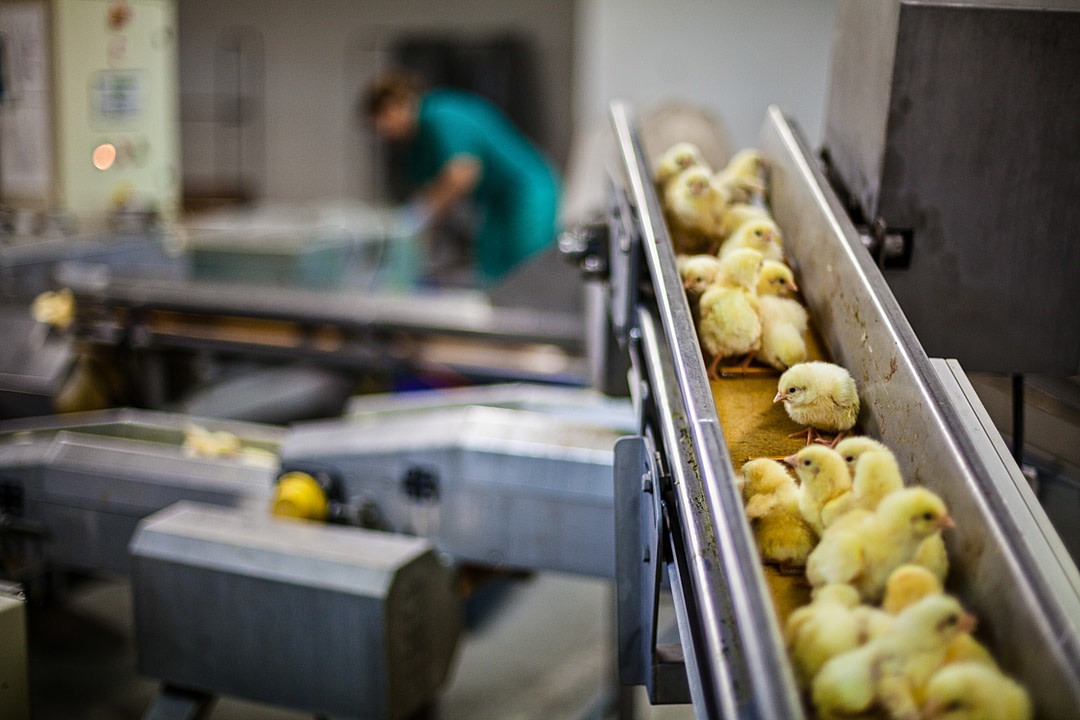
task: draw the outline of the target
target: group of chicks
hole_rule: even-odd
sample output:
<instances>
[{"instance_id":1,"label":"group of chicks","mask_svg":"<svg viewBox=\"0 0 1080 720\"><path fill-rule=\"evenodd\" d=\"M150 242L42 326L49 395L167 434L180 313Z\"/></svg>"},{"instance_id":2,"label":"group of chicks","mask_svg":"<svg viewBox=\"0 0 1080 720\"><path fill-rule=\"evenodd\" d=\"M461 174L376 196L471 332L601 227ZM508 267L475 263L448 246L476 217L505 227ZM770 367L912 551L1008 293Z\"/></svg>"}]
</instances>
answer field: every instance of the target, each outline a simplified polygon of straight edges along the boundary
<instances>
[{"instance_id":1,"label":"group of chicks","mask_svg":"<svg viewBox=\"0 0 1080 720\"><path fill-rule=\"evenodd\" d=\"M905 487L896 457L886 446L871 438L856 436L840 440L836 445L810 444L781 462L768 458L752 459L742 467L742 492L746 512L764 562L805 573L813 589L813 602L794 611L787 620L785 637L797 678L822 720L867 716L906 720L1029 720L1033 712L1026 690L1001 672L991 654L970 635L975 623L956 600L942 591L949 565L941 532L954 526L944 502L933 492L919 486ZM847 385L829 377L844 369L837 369L809 378L817 395L830 395ZM778 397L792 390L793 380L781 378Z\"/></svg>"},{"instance_id":2,"label":"group of chicks","mask_svg":"<svg viewBox=\"0 0 1080 720\"><path fill-rule=\"evenodd\" d=\"M898 720L1028 720L1033 713L1026 689L1002 673L993 656L970 635L976 620L943 590L949 564L941 532L955 526L941 497L921 486L906 487L895 455L884 445L868 437L844 437L855 427L860 405L856 384L846 369L831 363L807 360L807 310L789 294L797 292L793 271L784 262L782 234L764 206L764 168L760 154L751 148L736 154L724 169L714 173L693 144L677 143L658 158L654 179L662 199L680 271L703 349L710 357L709 376L718 380L721 359L745 355L744 371L755 358L782 372L774 402L781 402L790 419L806 427L807 446L782 461L758 457L742 467L741 492L763 561L806 576L813 589L813 602L794 611L786 621L785 637L797 678L820 718L883 717ZM814 440L822 433L834 434L832 441Z\"/></svg>"},{"instance_id":3,"label":"group of chicks","mask_svg":"<svg viewBox=\"0 0 1080 720\"><path fill-rule=\"evenodd\" d=\"M658 158L654 179L663 202L684 287L695 319L701 344L711 358L709 377L717 378L721 359L744 356L743 370L756 358L781 371L806 359L808 350L804 339L809 317L803 305L787 295L798 291L792 270L785 264L781 231L764 206L764 167L759 151L750 148L737 153L721 171L713 173L695 145L683 142L672 146Z\"/></svg>"}]
</instances>

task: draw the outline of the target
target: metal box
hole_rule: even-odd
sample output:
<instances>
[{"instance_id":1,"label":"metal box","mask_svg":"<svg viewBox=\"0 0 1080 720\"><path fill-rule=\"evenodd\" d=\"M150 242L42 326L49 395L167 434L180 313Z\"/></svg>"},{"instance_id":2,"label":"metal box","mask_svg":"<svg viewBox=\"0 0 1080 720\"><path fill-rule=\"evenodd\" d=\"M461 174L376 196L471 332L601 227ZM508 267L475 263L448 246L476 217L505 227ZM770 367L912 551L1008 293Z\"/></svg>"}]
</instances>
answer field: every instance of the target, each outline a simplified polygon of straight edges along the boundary
<instances>
[{"instance_id":1,"label":"metal box","mask_svg":"<svg viewBox=\"0 0 1080 720\"><path fill-rule=\"evenodd\" d=\"M617 430L542 412L475 406L358 415L348 421L318 422L296 426L282 449L282 471L298 470L332 478L336 493L350 507L374 509L385 529L424 536L458 560L511 568L542 569L607 577L614 575L614 537L611 470Z\"/></svg>"},{"instance_id":2,"label":"metal box","mask_svg":"<svg viewBox=\"0 0 1080 720\"><path fill-rule=\"evenodd\" d=\"M929 355L958 358L967 371L1027 372L1072 375L1080 368L1080 323L1072 311L1080 305L1080 288L1068 272L1080 268L1080 246L1073 240L1080 216L1080 3L1073 1L932 2L920 0L840 0L825 128L825 149L833 181L866 221L910 237L910 266L884 269L884 276Z\"/></svg>"},{"instance_id":3,"label":"metal box","mask_svg":"<svg viewBox=\"0 0 1080 720\"><path fill-rule=\"evenodd\" d=\"M246 698L321 714L359 718L397 718L407 716L428 704L445 679L459 632L460 609L447 572L427 540L343 527L271 518L267 513L181 503L142 521L130 545L139 671L175 687Z\"/></svg>"}]
</instances>

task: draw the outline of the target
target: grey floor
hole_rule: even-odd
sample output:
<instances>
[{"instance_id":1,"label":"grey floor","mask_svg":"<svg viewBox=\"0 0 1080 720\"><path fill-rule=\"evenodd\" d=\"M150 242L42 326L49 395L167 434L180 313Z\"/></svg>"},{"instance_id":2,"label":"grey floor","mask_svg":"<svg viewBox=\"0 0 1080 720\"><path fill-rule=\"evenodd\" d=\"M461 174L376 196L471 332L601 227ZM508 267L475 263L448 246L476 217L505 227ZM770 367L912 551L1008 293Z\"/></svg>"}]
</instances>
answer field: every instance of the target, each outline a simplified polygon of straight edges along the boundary
<instances>
[{"instance_id":1,"label":"grey floor","mask_svg":"<svg viewBox=\"0 0 1080 720\"><path fill-rule=\"evenodd\" d=\"M438 703L437 716L443 720L524 720L592 718L612 691L613 657L611 584L603 581L553 574L540 574L511 584L477 630L468 632L461 642L450 682ZM32 607L29 619L32 712L35 720L132 720L142 717L156 695L158 683L138 676L135 665L130 591L127 582L94 580L75 587L64 603L48 608ZM222 697L212 709L210 720L299 720L310 715ZM635 718L669 720L693 717L691 707L654 708L637 692Z\"/></svg>"}]
</instances>

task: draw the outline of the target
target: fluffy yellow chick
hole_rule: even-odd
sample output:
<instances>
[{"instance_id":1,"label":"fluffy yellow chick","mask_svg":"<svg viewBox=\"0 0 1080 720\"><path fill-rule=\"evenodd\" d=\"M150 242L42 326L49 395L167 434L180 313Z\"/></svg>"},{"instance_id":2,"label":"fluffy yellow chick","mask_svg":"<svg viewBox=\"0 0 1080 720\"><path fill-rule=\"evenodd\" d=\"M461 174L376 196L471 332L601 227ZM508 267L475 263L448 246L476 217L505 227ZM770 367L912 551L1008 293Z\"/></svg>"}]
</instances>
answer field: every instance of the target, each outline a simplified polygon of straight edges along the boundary
<instances>
[{"instance_id":1,"label":"fluffy yellow chick","mask_svg":"<svg viewBox=\"0 0 1080 720\"><path fill-rule=\"evenodd\" d=\"M761 328L757 295L754 288L762 262L762 256L754 250L742 250L732 253L721 261L721 271L718 283L706 290L699 302L700 318L698 324L699 336L703 349L713 357L708 370L710 378L717 379L719 363L723 357L747 355L744 368L760 348Z\"/></svg>"},{"instance_id":2,"label":"fluffy yellow chick","mask_svg":"<svg viewBox=\"0 0 1080 720\"><path fill-rule=\"evenodd\" d=\"M736 153L724 168L713 177L713 184L723 189L732 202L748 203L755 197L762 196L766 188L762 176L765 169L765 165L759 151L754 148L747 148Z\"/></svg>"},{"instance_id":3,"label":"fluffy yellow chick","mask_svg":"<svg viewBox=\"0 0 1080 720\"><path fill-rule=\"evenodd\" d=\"M799 502L799 508L804 518L820 536L833 518L834 507L844 502L844 498L851 490L851 479L843 459L832 449L818 445L805 447L794 455L785 458L785 462L794 468L801 484Z\"/></svg>"},{"instance_id":4,"label":"fluffy yellow chick","mask_svg":"<svg viewBox=\"0 0 1080 720\"><path fill-rule=\"evenodd\" d=\"M808 351L804 335L808 327L809 317L805 308L795 300L771 295L759 296L759 305L762 328L761 345L758 359L778 370L782 371L807 360Z\"/></svg>"},{"instance_id":5,"label":"fluffy yellow chick","mask_svg":"<svg viewBox=\"0 0 1080 720\"><path fill-rule=\"evenodd\" d=\"M939 531L931 535L921 542L911 561L927 568L943 583L948 574L949 562L943 537Z\"/></svg>"},{"instance_id":6,"label":"fluffy yellow chick","mask_svg":"<svg viewBox=\"0 0 1080 720\"><path fill-rule=\"evenodd\" d=\"M706 289L717 282L719 278L721 267L720 260L715 256L710 254L700 255L680 256L677 260L677 264L686 294L691 304L695 304Z\"/></svg>"},{"instance_id":7,"label":"fluffy yellow chick","mask_svg":"<svg viewBox=\"0 0 1080 720\"><path fill-rule=\"evenodd\" d=\"M779 228L771 218L758 218L748 220L738 227L720 246L719 255L721 259L735 250L746 248L755 250L762 254L763 258L776 261L782 261L784 257L781 232Z\"/></svg>"},{"instance_id":8,"label":"fluffy yellow chick","mask_svg":"<svg viewBox=\"0 0 1080 720\"><path fill-rule=\"evenodd\" d=\"M755 495L772 493L792 480L790 473L785 465L770 458L758 458L750 460L743 464L741 472L741 478L739 482L744 502L748 500Z\"/></svg>"},{"instance_id":9,"label":"fluffy yellow chick","mask_svg":"<svg viewBox=\"0 0 1080 720\"><path fill-rule=\"evenodd\" d=\"M1033 713L1031 701L1027 691L1015 681L995 669L976 663L964 663L944 667L934 674L926 685L922 716L923 720L1031 720Z\"/></svg>"},{"instance_id":10,"label":"fluffy yellow chick","mask_svg":"<svg viewBox=\"0 0 1080 720\"><path fill-rule=\"evenodd\" d=\"M885 633L891 628L892 618L876 609L859 605L859 593L849 585L837 584L819 588L811 603L796 610L789 616L785 628L785 639L800 686L807 689L822 666L832 658L854 649Z\"/></svg>"},{"instance_id":11,"label":"fluffy yellow chick","mask_svg":"<svg viewBox=\"0 0 1080 720\"><path fill-rule=\"evenodd\" d=\"M937 669L941 667L949 643L959 634L974 629L975 619L966 613L956 600L947 596L940 595L926 598L904 610L895 620L891 630L861 647L833 658L826 662L812 682L812 699L820 720L836 720L879 709L895 720L919 720L919 696Z\"/></svg>"},{"instance_id":12,"label":"fluffy yellow chick","mask_svg":"<svg viewBox=\"0 0 1080 720\"><path fill-rule=\"evenodd\" d=\"M906 564L899 567L889 576L881 609L891 615L897 615L906 608L928 596L944 594L942 580L924 566L913 564ZM947 649L945 663L977 662L996 668L996 662L991 653L968 633L963 633L954 638Z\"/></svg>"},{"instance_id":13,"label":"fluffy yellow chick","mask_svg":"<svg viewBox=\"0 0 1080 720\"><path fill-rule=\"evenodd\" d=\"M862 436L847 438L836 445L837 451L843 455L853 475L853 492L851 498L852 506L872 510L883 496L902 487L903 483L895 458L885 445L873 439ZM930 569L941 582L946 578L949 564L943 539L938 532L922 541L912 561ZM859 475L858 466L864 455L870 456Z\"/></svg>"},{"instance_id":14,"label":"fluffy yellow chick","mask_svg":"<svg viewBox=\"0 0 1080 720\"><path fill-rule=\"evenodd\" d=\"M833 446L854 426L860 406L855 382L847 370L835 364L818 361L811 361L792 366L781 375L774 402L783 402L786 412L793 421L806 426L807 444L813 442L815 431L837 433Z\"/></svg>"},{"instance_id":15,"label":"fluffy yellow chick","mask_svg":"<svg viewBox=\"0 0 1080 720\"><path fill-rule=\"evenodd\" d=\"M794 480L785 473L786 481L770 492L754 494L747 500L745 511L753 532L763 562L776 565L785 570L800 572L817 541L818 535L802 517L798 506L799 492Z\"/></svg>"},{"instance_id":16,"label":"fluffy yellow chick","mask_svg":"<svg viewBox=\"0 0 1080 720\"><path fill-rule=\"evenodd\" d=\"M74 319L75 315L75 304L73 292L68 288L64 288L58 291L47 291L40 294L34 299L31 305L31 315L36 322L48 324L60 331L66 330Z\"/></svg>"},{"instance_id":17,"label":"fluffy yellow chick","mask_svg":"<svg viewBox=\"0 0 1080 720\"><path fill-rule=\"evenodd\" d=\"M954 526L944 503L939 497L924 488L914 487L895 492L885 497L874 512L853 511L825 531L818 545L808 558L807 577L814 587L832 583L848 583L856 587L865 601L876 603L880 601L889 575L899 566L911 562L922 540L941 529Z\"/></svg>"},{"instance_id":18,"label":"fluffy yellow chick","mask_svg":"<svg viewBox=\"0 0 1080 720\"><path fill-rule=\"evenodd\" d=\"M187 453L196 457L212 458L235 454L241 452L241 444L239 438L235 435L226 431L211 432L197 425L191 425L185 434L185 438L182 447Z\"/></svg>"},{"instance_id":19,"label":"fluffy yellow chick","mask_svg":"<svg viewBox=\"0 0 1080 720\"><path fill-rule=\"evenodd\" d=\"M662 188L666 186L669 181L683 171L692 167L699 166L711 172L698 146L689 142L680 142L671 146L655 161L654 182Z\"/></svg>"},{"instance_id":20,"label":"fluffy yellow chick","mask_svg":"<svg viewBox=\"0 0 1080 720\"><path fill-rule=\"evenodd\" d=\"M943 586L939 579L927 569L919 565L913 564L903 564L891 573L886 583L884 598L882 602L882 610L892 615L896 615L905 608L926 597L943 593Z\"/></svg>"},{"instance_id":21,"label":"fluffy yellow chick","mask_svg":"<svg viewBox=\"0 0 1080 720\"><path fill-rule=\"evenodd\" d=\"M665 206L670 218L677 229L710 235L716 231L713 211L718 191L710 185L708 169L698 166L693 166L681 172L669 181L664 192Z\"/></svg>"},{"instance_id":22,"label":"fluffy yellow chick","mask_svg":"<svg viewBox=\"0 0 1080 720\"><path fill-rule=\"evenodd\" d=\"M791 268L782 262L774 260L764 259L756 287L759 296L771 295L778 296L784 296L789 292L797 292L798 288Z\"/></svg>"},{"instance_id":23,"label":"fluffy yellow chick","mask_svg":"<svg viewBox=\"0 0 1080 720\"><path fill-rule=\"evenodd\" d=\"M733 203L725 203L715 209L715 215L718 221L717 228L717 233L720 239L726 239L741 225L749 220L760 219L773 219L768 211L759 206L738 202ZM714 176L714 187L716 185Z\"/></svg>"}]
</instances>

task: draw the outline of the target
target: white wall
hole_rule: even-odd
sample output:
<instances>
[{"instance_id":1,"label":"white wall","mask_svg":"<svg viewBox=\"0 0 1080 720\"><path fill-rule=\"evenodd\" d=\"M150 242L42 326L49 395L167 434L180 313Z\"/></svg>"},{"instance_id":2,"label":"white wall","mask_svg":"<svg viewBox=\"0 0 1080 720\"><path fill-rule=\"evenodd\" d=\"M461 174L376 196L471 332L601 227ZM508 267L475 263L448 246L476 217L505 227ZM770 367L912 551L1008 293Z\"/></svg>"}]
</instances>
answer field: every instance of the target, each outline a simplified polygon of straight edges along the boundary
<instances>
[{"instance_id":1,"label":"white wall","mask_svg":"<svg viewBox=\"0 0 1080 720\"><path fill-rule=\"evenodd\" d=\"M563 162L571 136L571 97L573 0L443 0L436 2L421 0L185 0L179 1L180 71L181 93L209 95L213 90L215 49L222 29L244 25L258 29L265 47L265 183L262 190L266 199L285 200L336 197L371 197L371 142L356 120L354 109L358 95L373 73L379 47L385 48L391 36L403 30L459 33L463 36L477 36L509 30L529 32L535 44L542 105L552 108L545 121L550 153ZM183 122L183 157L185 180L202 181L210 176L219 148L208 134L209 124L189 120Z\"/></svg>"},{"instance_id":2,"label":"white wall","mask_svg":"<svg viewBox=\"0 0 1080 720\"><path fill-rule=\"evenodd\" d=\"M736 148L755 144L767 105L776 104L796 119L813 147L821 143L836 0L578 0L577 42L579 59L575 67L575 119L579 122L602 122L612 99L626 100L641 108L674 99L704 106L725 122Z\"/></svg>"}]
</instances>

